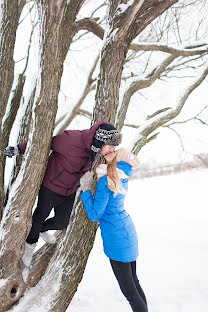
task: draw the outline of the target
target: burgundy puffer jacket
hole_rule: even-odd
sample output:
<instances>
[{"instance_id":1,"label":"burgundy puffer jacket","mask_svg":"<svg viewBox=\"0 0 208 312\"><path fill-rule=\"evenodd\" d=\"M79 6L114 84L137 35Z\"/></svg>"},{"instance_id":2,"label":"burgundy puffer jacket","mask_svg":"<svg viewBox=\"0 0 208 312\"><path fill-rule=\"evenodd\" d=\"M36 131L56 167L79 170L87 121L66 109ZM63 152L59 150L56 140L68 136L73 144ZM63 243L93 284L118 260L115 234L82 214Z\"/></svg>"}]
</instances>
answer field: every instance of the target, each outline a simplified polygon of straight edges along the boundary
<instances>
[{"instance_id":1,"label":"burgundy puffer jacket","mask_svg":"<svg viewBox=\"0 0 208 312\"><path fill-rule=\"evenodd\" d=\"M44 178L43 177L42 185L55 192L59 194L67 196L74 193L77 189L80 183L80 179L84 174L87 171L91 168L92 163L90 159L90 152L93 138L98 127L102 124L108 122L100 121L93 126L89 129L83 130L67 130L60 134L52 138L51 147L52 152L49 157L47 166ZM22 143L18 144L22 154L24 154L26 148L27 142Z\"/></svg>"}]
</instances>

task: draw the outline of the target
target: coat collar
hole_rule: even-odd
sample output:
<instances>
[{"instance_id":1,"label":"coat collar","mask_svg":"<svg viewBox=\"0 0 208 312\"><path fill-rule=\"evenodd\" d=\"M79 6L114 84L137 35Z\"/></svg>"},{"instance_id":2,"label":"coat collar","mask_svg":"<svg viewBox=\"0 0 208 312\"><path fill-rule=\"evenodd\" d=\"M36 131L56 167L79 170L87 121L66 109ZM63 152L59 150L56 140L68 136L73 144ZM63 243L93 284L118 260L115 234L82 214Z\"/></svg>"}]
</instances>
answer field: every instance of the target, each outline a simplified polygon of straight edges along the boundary
<instances>
[{"instance_id":1,"label":"coat collar","mask_svg":"<svg viewBox=\"0 0 208 312\"><path fill-rule=\"evenodd\" d=\"M107 175L107 164L100 164L96 169L97 178L98 180L102 177L106 175ZM124 170L119 168L118 167L117 165L117 171L120 178L120 179L124 179L128 178L128 176Z\"/></svg>"}]
</instances>

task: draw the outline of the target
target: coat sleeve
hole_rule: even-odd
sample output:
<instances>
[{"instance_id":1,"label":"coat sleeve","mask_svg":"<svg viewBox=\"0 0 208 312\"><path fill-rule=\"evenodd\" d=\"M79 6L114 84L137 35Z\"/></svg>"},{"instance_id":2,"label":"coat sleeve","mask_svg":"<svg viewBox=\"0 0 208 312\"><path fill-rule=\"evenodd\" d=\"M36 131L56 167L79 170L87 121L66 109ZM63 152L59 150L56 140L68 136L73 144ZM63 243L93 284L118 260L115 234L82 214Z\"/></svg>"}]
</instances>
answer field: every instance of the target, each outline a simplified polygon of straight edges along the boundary
<instances>
[{"instance_id":1,"label":"coat sleeve","mask_svg":"<svg viewBox=\"0 0 208 312\"><path fill-rule=\"evenodd\" d=\"M22 154L24 154L26 149L27 143L27 141L20 143L16 146L18 146L21 153Z\"/></svg>"},{"instance_id":2,"label":"coat sleeve","mask_svg":"<svg viewBox=\"0 0 208 312\"><path fill-rule=\"evenodd\" d=\"M68 147L69 149L70 141L70 130L66 131L64 131L64 132L58 135L53 137L51 143L51 150L52 150L59 153L63 154L67 153ZM21 154L24 154L27 146L27 141L21 143L19 143L18 146L21 152Z\"/></svg>"},{"instance_id":3,"label":"coat sleeve","mask_svg":"<svg viewBox=\"0 0 208 312\"><path fill-rule=\"evenodd\" d=\"M100 219L104 213L108 203L111 192L107 186L107 178L106 176L102 178L101 178L98 183L96 189L94 199L90 190L83 192L81 195L82 200L88 216L91 221L96 221Z\"/></svg>"},{"instance_id":4,"label":"coat sleeve","mask_svg":"<svg viewBox=\"0 0 208 312\"><path fill-rule=\"evenodd\" d=\"M63 154L67 153L68 149L69 151L70 141L70 130L67 130L60 134L53 137L51 143L51 150L52 150L58 153Z\"/></svg>"}]
</instances>

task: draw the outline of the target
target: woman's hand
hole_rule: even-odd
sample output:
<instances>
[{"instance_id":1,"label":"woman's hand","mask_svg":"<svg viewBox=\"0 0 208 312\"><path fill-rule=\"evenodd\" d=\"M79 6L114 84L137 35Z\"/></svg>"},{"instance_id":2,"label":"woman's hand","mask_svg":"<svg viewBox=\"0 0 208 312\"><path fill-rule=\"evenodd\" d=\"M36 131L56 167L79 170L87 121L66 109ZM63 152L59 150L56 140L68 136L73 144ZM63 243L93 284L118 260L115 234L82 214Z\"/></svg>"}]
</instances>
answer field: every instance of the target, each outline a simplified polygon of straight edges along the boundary
<instances>
[{"instance_id":1,"label":"woman's hand","mask_svg":"<svg viewBox=\"0 0 208 312\"><path fill-rule=\"evenodd\" d=\"M93 182L93 173L92 171L88 171L81 177L80 182L80 186L82 191L84 191L91 190Z\"/></svg>"}]
</instances>

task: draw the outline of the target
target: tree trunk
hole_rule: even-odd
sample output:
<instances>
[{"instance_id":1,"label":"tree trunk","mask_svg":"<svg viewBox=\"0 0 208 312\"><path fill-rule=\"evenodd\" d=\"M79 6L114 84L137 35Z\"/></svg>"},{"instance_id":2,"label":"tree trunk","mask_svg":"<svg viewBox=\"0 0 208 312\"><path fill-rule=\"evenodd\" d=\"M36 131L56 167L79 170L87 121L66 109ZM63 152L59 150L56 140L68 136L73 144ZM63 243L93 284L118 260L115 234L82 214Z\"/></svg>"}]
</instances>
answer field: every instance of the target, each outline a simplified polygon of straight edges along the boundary
<instances>
[{"instance_id":1,"label":"tree trunk","mask_svg":"<svg viewBox=\"0 0 208 312\"><path fill-rule=\"evenodd\" d=\"M32 207L39 189L45 169L47 161L57 108L57 100L63 68L63 62L68 51L66 43L70 44L74 33L71 23L71 36L67 37L67 40L63 40L63 29L67 26L65 22L75 20L79 6L77 0L73 13L67 9L67 5L66 1L60 0L55 2L40 1L41 10L40 11L41 40L40 61L40 69L38 78L35 98L32 115L32 125L25 157L18 177L12 187L2 220L0 259L1 277L5 282L0 289L1 306L0 311L4 311L14 303L23 294L25 287L22 275L21 259L22 253L22 246L24 246L25 239L28 233ZM79 1L80 6L84 1ZM45 125L47 125L47 132L46 130ZM68 12L66 17L65 12ZM68 30L67 34L70 34Z\"/></svg>"},{"instance_id":2,"label":"tree trunk","mask_svg":"<svg viewBox=\"0 0 208 312\"><path fill-rule=\"evenodd\" d=\"M1 218L3 209L4 193L4 181L3 177L4 167L4 157L2 152L3 150L1 130L2 126L2 119L4 115L7 103L12 86L13 81L14 69L14 65L13 56L15 40L17 26L18 20L18 0L1 0L0 5L1 5L0 38L0 92L1 96L0 109L0 167L1 176L0 174L0 220Z\"/></svg>"}]
</instances>

